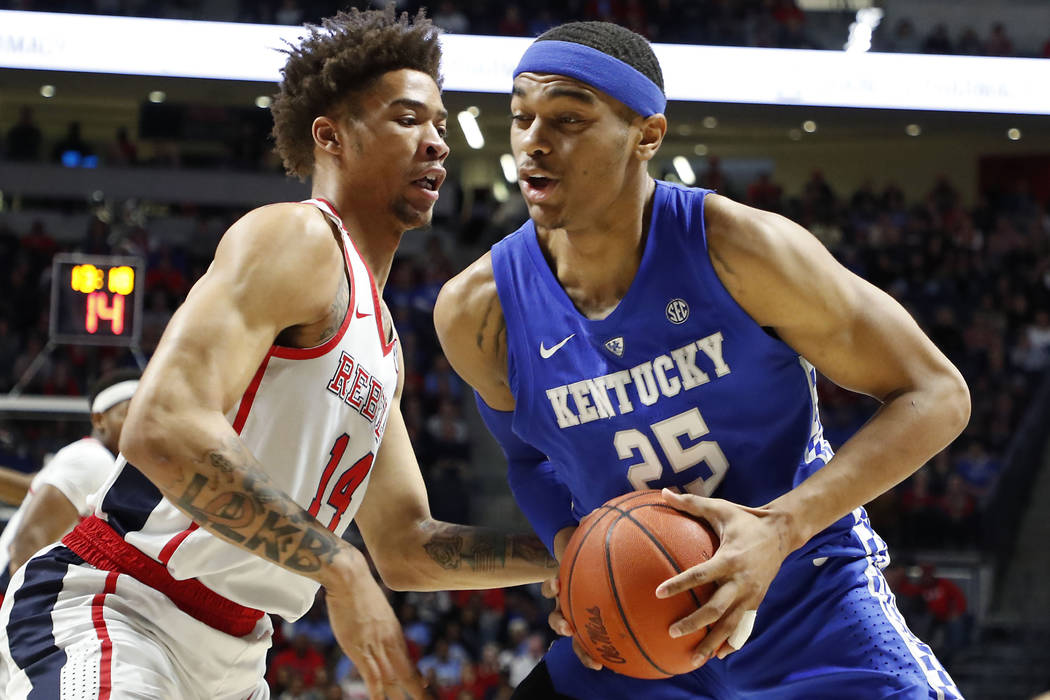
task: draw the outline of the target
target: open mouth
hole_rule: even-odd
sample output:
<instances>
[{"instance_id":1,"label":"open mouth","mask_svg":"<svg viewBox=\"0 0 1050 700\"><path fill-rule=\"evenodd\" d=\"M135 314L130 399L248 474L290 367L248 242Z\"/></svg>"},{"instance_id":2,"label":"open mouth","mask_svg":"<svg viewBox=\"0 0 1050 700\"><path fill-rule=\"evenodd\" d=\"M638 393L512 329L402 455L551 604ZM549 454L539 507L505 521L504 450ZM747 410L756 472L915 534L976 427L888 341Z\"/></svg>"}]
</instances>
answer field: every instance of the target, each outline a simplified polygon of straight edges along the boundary
<instances>
[{"instance_id":1,"label":"open mouth","mask_svg":"<svg viewBox=\"0 0 1050 700\"><path fill-rule=\"evenodd\" d=\"M550 178L539 176L531 176L526 178L526 182L530 188L539 191L545 191L553 185L555 181Z\"/></svg>"},{"instance_id":2,"label":"open mouth","mask_svg":"<svg viewBox=\"0 0 1050 700\"><path fill-rule=\"evenodd\" d=\"M436 192L438 188L437 176L426 176L413 181L413 184L423 189Z\"/></svg>"}]
</instances>

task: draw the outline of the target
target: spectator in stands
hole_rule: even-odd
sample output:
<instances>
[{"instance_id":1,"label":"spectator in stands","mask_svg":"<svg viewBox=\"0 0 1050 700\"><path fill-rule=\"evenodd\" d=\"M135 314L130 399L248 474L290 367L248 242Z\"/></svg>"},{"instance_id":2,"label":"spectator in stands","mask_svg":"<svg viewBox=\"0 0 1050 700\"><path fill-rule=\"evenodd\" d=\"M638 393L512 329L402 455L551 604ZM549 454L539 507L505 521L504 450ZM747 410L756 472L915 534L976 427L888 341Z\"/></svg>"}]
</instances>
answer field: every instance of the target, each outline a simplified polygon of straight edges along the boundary
<instances>
[{"instance_id":1,"label":"spectator in stands","mask_svg":"<svg viewBox=\"0 0 1050 700\"><path fill-rule=\"evenodd\" d=\"M328 616L324 600L324 593L323 588L317 595L313 607L301 618L293 623L284 623L285 633L286 638L294 638L299 635L306 637L314 648L320 650L335 648L336 640Z\"/></svg>"},{"instance_id":2,"label":"spectator in stands","mask_svg":"<svg viewBox=\"0 0 1050 700\"><path fill-rule=\"evenodd\" d=\"M877 40L876 44L881 51L904 53L919 53L922 43L912 21L908 18L901 18L896 22L892 34L887 35L886 32L878 32L876 36Z\"/></svg>"},{"instance_id":3,"label":"spectator in stands","mask_svg":"<svg viewBox=\"0 0 1050 700\"><path fill-rule=\"evenodd\" d=\"M325 666L324 656L314 647L309 638L304 634L296 634L292 639L291 645L274 656L270 663L267 679L268 683L272 686L276 684L279 676L283 673L282 669L288 669L291 673L289 687L294 687L296 677L301 681L304 688L313 687L317 671Z\"/></svg>"},{"instance_id":4,"label":"spectator in stands","mask_svg":"<svg viewBox=\"0 0 1050 700\"><path fill-rule=\"evenodd\" d=\"M86 156L91 156L94 152L93 147L82 138L80 121L72 121L68 126L67 133L54 147L52 153L52 160L61 163L68 161L78 163Z\"/></svg>"},{"instance_id":5,"label":"spectator in stands","mask_svg":"<svg viewBox=\"0 0 1050 700\"><path fill-rule=\"evenodd\" d=\"M938 23L925 38L922 45L922 52L928 54L950 54L954 51L952 43L946 24L942 23Z\"/></svg>"},{"instance_id":6,"label":"spectator in stands","mask_svg":"<svg viewBox=\"0 0 1050 700\"><path fill-rule=\"evenodd\" d=\"M124 125L117 129L114 142L109 146L106 156L106 162L109 165L122 166L132 166L138 163L137 146L131 140L127 129Z\"/></svg>"},{"instance_id":7,"label":"spectator in stands","mask_svg":"<svg viewBox=\"0 0 1050 700\"><path fill-rule=\"evenodd\" d=\"M1050 362L1050 314L1044 308L1035 313L1034 320L1025 328L1024 335L1033 353L1037 355L1041 354L1045 358L1043 367L1046 366L1045 362Z\"/></svg>"},{"instance_id":8,"label":"spectator in stands","mask_svg":"<svg viewBox=\"0 0 1050 700\"><path fill-rule=\"evenodd\" d=\"M979 504L984 505L992 491L1001 469L1001 462L998 458L987 451L984 441L980 438L971 438L966 451L956 462L955 470L962 479L966 488Z\"/></svg>"},{"instance_id":9,"label":"spectator in stands","mask_svg":"<svg viewBox=\"0 0 1050 700\"><path fill-rule=\"evenodd\" d=\"M280 6L274 14L274 19L277 24L288 25L299 25L303 23L303 9L296 0L281 0Z\"/></svg>"},{"instance_id":10,"label":"spectator in stands","mask_svg":"<svg viewBox=\"0 0 1050 700\"><path fill-rule=\"evenodd\" d=\"M499 35L506 36L527 36L527 28L522 18L521 8L515 2L510 2L505 6L503 14L499 22L497 31Z\"/></svg>"},{"instance_id":11,"label":"spectator in stands","mask_svg":"<svg viewBox=\"0 0 1050 700\"><path fill-rule=\"evenodd\" d=\"M783 209L781 203L782 187L771 180L771 174L767 171L762 171L758 176L747 188L747 202L750 206L775 212L779 212Z\"/></svg>"},{"instance_id":12,"label":"spectator in stands","mask_svg":"<svg viewBox=\"0 0 1050 700\"><path fill-rule=\"evenodd\" d=\"M961 475L953 473L948 476L945 492L937 499L937 507L944 522L945 544L957 548L967 548L977 543L977 501L967 488Z\"/></svg>"},{"instance_id":13,"label":"spectator in stands","mask_svg":"<svg viewBox=\"0 0 1050 700\"><path fill-rule=\"evenodd\" d=\"M1013 42L1009 36L1003 23L997 22L992 27L990 35L986 41L984 47L984 54L990 56L1013 56L1015 53Z\"/></svg>"},{"instance_id":14,"label":"spectator in stands","mask_svg":"<svg viewBox=\"0 0 1050 700\"><path fill-rule=\"evenodd\" d=\"M963 30L958 41L955 45L955 53L961 55L982 55L984 52L984 45L981 41L975 28L971 26L966 26Z\"/></svg>"},{"instance_id":15,"label":"spectator in stands","mask_svg":"<svg viewBox=\"0 0 1050 700\"><path fill-rule=\"evenodd\" d=\"M463 664L461 660L454 657L450 654L448 641L442 637L437 639L434 643L430 653L423 657L417 665L422 675L427 676L432 672L440 688L448 688L456 685L461 682Z\"/></svg>"},{"instance_id":16,"label":"spectator in stands","mask_svg":"<svg viewBox=\"0 0 1050 700\"><path fill-rule=\"evenodd\" d=\"M447 32L457 34L467 34L470 30L470 21L460 8L451 0L443 0L432 18L432 22Z\"/></svg>"},{"instance_id":17,"label":"spectator in stands","mask_svg":"<svg viewBox=\"0 0 1050 700\"><path fill-rule=\"evenodd\" d=\"M20 109L18 122L7 132L7 140L6 159L13 161L34 161L39 158L40 148L42 141L42 132L34 122L32 109L26 105Z\"/></svg>"},{"instance_id":18,"label":"spectator in stands","mask_svg":"<svg viewBox=\"0 0 1050 700\"><path fill-rule=\"evenodd\" d=\"M949 663L954 654L967 642L971 620L966 596L960 587L951 580L936 575L934 566L928 562L910 568L906 580L901 584L905 596L920 596L924 603L924 608L908 620L910 628L921 638L928 639L938 657Z\"/></svg>"},{"instance_id":19,"label":"spectator in stands","mask_svg":"<svg viewBox=\"0 0 1050 700\"><path fill-rule=\"evenodd\" d=\"M516 688L539 662L543 657L545 646L544 636L535 632L526 637L524 649L514 653L509 665L509 684Z\"/></svg>"}]
</instances>

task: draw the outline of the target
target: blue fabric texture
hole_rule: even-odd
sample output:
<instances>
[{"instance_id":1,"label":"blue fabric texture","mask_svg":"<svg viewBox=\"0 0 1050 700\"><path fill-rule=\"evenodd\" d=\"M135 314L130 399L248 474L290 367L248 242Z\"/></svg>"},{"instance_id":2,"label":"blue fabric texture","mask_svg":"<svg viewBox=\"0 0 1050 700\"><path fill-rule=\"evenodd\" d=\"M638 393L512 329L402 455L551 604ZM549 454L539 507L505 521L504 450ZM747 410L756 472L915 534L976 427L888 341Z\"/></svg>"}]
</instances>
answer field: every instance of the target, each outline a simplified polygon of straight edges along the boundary
<instances>
[{"instance_id":1,"label":"blue fabric texture","mask_svg":"<svg viewBox=\"0 0 1050 700\"><path fill-rule=\"evenodd\" d=\"M514 77L525 72L563 75L580 81L598 89L626 105L645 118L665 111L666 97L662 89L646 76L628 64L596 49L576 43L551 40L535 41L525 52L514 72Z\"/></svg>"}]
</instances>

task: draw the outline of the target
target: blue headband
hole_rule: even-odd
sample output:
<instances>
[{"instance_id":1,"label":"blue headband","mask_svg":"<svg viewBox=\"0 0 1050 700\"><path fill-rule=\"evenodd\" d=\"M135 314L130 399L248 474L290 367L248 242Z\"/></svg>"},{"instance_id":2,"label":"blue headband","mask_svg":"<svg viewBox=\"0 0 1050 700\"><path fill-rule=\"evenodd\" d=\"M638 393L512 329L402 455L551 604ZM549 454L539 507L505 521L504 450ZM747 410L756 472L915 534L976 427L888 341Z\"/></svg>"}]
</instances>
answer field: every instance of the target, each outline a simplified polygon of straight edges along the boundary
<instances>
[{"instance_id":1,"label":"blue headband","mask_svg":"<svg viewBox=\"0 0 1050 700\"><path fill-rule=\"evenodd\" d=\"M532 43L521 59L514 72L514 77L525 72L563 75L583 82L618 100L644 117L664 112L666 105L666 97L660 87L642 73L626 63L596 49L578 43L552 40L543 40Z\"/></svg>"}]
</instances>

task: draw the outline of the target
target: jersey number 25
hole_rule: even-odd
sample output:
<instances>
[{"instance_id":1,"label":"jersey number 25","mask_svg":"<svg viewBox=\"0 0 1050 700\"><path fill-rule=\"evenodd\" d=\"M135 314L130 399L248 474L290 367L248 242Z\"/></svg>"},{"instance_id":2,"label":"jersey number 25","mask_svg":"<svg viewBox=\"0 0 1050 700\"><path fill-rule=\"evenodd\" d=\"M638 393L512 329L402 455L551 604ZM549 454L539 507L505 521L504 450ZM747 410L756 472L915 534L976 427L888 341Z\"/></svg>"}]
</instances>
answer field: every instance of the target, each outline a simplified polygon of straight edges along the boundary
<instances>
[{"instance_id":1,"label":"jersey number 25","mask_svg":"<svg viewBox=\"0 0 1050 700\"><path fill-rule=\"evenodd\" d=\"M694 408L670 418L652 424L649 429L662 450L667 462L676 475L704 462L711 474L692 479L681 488L687 492L702 496L710 496L723 479L729 467L728 460L717 442L712 440L703 440L684 447L682 438L695 441L708 434L709 429L698 409ZM614 437L614 446L621 459L632 459L636 451L643 461L629 466L626 477L635 489L644 490L657 487L657 483L664 480L664 467L649 437L637 428L618 431Z\"/></svg>"}]
</instances>

